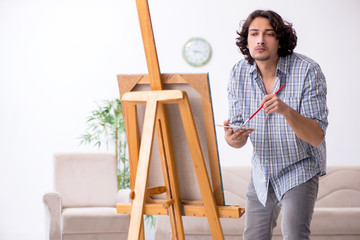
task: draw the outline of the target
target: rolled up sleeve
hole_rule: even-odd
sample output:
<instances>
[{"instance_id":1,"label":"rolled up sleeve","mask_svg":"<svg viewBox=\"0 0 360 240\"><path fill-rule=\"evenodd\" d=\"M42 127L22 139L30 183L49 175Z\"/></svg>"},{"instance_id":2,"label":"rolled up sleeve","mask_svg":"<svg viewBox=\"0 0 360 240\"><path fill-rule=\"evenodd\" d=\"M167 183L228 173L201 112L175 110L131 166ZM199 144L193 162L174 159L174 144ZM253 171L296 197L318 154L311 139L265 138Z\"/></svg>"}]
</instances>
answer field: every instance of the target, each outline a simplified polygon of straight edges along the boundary
<instances>
[{"instance_id":1,"label":"rolled up sleeve","mask_svg":"<svg viewBox=\"0 0 360 240\"><path fill-rule=\"evenodd\" d=\"M326 103L326 99L327 89L325 77L321 70L319 65L314 64L309 67L304 84L303 93L302 100L303 98L300 114L308 118L313 119L319 124L323 131L325 136L326 130L328 126L328 108Z\"/></svg>"}]
</instances>

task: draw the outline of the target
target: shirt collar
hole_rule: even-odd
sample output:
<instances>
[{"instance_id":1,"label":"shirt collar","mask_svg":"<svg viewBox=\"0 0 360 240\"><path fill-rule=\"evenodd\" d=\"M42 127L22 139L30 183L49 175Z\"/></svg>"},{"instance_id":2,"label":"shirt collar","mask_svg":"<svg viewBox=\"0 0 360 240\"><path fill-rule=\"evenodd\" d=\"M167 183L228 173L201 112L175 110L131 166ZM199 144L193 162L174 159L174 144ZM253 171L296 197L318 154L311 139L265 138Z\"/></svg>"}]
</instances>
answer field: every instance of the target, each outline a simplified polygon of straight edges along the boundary
<instances>
[{"instance_id":1,"label":"shirt collar","mask_svg":"<svg viewBox=\"0 0 360 240\"><path fill-rule=\"evenodd\" d=\"M287 74L289 73L290 60L290 56L292 55L290 55L283 57L279 57L279 59L277 65L277 72L279 72L286 75ZM254 61L255 62L251 65L250 66L249 70L248 70L250 74L253 74L257 69L256 62Z\"/></svg>"},{"instance_id":2,"label":"shirt collar","mask_svg":"<svg viewBox=\"0 0 360 240\"><path fill-rule=\"evenodd\" d=\"M248 70L249 73L252 74L255 72L256 74L257 66L255 60L254 62L251 66L250 64L250 68Z\"/></svg>"},{"instance_id":3,"label":"shirt collar","mask_svg":"<svg viewBox=\"0 0 360 240\"><path fill-rule=\"evenodd\" d=\"M289 73L290 59L290 55L283 57L279 57L279 59L277 65L277 72L279 72L286 75L287 74Z\"/></svg>"}]
</instances>

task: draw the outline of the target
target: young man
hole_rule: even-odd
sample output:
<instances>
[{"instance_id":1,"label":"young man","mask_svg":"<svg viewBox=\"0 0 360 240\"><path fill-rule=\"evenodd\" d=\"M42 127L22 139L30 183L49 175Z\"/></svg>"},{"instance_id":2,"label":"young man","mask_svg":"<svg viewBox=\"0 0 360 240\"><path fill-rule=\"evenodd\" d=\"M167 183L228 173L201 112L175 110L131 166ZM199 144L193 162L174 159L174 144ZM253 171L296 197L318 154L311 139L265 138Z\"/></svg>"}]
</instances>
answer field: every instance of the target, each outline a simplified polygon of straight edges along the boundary
<instances>
[{"instance_id":1,"label":"young man","mask_svg":"<svg viewBox=\"0 0 360 240\"><path fill-rule=\"evenodd\" d=\"M325 174L326 162L326 147L324 137L328 123L327 119L328 111L326 104L326 82L319 65L307 57L293 52L297 41L296 33L291 24L284 21L276 12L258 10L250 14L243 24L236 42L246 59L239 61L233 68L228 86L229 120L224 121L225 125L241 125L263 104L263 109L256 114L247 124L248 130L237 130L230 127L225 127L225 139L230 146L237 148L244 146L249 137L253 146L252 167L252 174L247 193L244 240L270 240L280 211L282 211L282 232L284 239L309 239L310 233L310 224L318 189L318 177ZM284 84L285 87L275 94Z\"/></svg>"}]
</instances>

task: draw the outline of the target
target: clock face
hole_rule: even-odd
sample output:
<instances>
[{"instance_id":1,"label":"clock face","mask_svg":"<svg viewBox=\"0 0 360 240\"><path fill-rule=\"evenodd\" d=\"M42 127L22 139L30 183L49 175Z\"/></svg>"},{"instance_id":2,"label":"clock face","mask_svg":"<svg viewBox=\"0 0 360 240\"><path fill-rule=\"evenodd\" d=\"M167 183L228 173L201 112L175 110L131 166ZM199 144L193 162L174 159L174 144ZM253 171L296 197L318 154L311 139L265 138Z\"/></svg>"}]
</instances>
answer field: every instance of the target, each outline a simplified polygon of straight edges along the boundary
<instances>
[{"instance_id":1,"label":"clock face","mask_svg":"<svg viewBox=\"0 0 360 240\"><path fill-rule=\"evenodd\" d=\"M209 43L205 40L201 38L192 38L186 42L183 48L183 56L186 62L192 66L199 67L197 66L202 66L208 62L211 56L211 48Z\"/></svg>"}]
</instances>

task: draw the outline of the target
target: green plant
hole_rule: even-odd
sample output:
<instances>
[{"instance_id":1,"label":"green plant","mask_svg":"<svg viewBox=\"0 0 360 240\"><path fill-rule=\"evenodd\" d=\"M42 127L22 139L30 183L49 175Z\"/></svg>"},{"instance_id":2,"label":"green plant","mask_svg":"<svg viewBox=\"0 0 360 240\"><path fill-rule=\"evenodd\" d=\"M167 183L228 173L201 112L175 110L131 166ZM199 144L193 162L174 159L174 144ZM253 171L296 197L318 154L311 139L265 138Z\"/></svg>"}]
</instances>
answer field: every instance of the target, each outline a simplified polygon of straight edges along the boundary
<instances>
[{"instance_id":1,"label":"green plant","mask_svg":"<svg viewBox=\"0 0 360 240\"><path fill-rule=\"evenodd\" d=\"M130 184L129 167L127 149L127 144L123 117L121 103L119 99L115 99L111 100L106 100L101 104L96 104L98 105L96 110L92 111L87 120L88 127L86 133L80 136L81 144L92 144L99 148L105 143L107 151L109 151L109 145L112 145L115 149L115 153L117 161L118 188L123 189L130 188Z\"/></svg>"}]
</instances>

